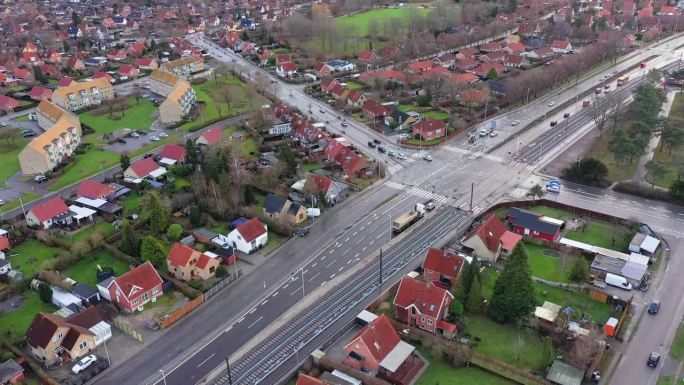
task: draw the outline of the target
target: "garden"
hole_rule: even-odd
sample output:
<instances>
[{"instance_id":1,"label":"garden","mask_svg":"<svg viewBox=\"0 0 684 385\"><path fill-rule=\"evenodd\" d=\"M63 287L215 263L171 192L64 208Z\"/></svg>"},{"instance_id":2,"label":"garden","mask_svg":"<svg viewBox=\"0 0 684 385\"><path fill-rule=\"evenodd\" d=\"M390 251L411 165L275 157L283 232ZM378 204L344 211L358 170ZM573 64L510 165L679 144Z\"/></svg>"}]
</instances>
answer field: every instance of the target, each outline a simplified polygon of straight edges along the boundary
<instances>
[{"instance_id":1,"label":"garden","mask_svg":"<svg viewBox=\"0 0 684 385\"><path fill-rule=\"evenodd\" d=\"M499 385L513 385L515 383L484 370L475 367L457 368L441 359L436 358L424 348L416 348L420 354L429 364L423 373L416 381L416 385L455 384Z\"/></svg>"},{"instance_id":2,"label":"garden","mask_svg":"<svg viewBox=\"0 0 684 385\"><path fill-rule=\"evenodd\" d=\"M111 114L107 106L104 105L96 109L79 114L79 118L82 124L90 126L95 132L91 134L84 135L84 142L98 144L103 144L108 141L103 139L103 135L111 134L124 128L129 128L135 130L148 130L156 118L157 107L150 101L141 97L137 99L131 96L118 106L127 107L120 110L114 109Z\"/></svg>"}]
</instances>

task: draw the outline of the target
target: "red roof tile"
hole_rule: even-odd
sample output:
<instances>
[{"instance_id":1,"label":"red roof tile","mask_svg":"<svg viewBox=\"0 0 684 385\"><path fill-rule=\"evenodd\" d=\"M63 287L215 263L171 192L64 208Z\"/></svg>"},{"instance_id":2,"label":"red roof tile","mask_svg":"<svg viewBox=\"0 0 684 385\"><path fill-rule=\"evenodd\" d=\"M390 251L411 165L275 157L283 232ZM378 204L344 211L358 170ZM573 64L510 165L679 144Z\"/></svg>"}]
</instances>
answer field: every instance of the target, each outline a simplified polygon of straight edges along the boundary
<instances>
[{"instance_id":1,"label":"red roof tile","mask_svg":"<svg viewBox=\"0 0 684 385\"><path fill-rule=\"evenodd\" d=\"M393 304L406 308L413 306L423 315L429 316L433 318L439 318L442 307L446 298L452 295L446 290L433 284L431 281L427 283L410 277L404 277L401 282Z\"/></svg>"},{"instance_id":2,"label":"red roof tile","mask_svg":"<svg viewBox=\"0 0 684 385\"><path fill-rule=\"evenodd\" d=\"M473 236L477 235L491 252L495 253L499 248L501 237L506 231L506 229L502 222L493 213L475 230L470 235L466 236L466 240L471 238Z\"/></svg>"},{"instance_id":3,"label":"red roof tile","mask_svg":"<svg viewBox=\"0 0 684 385\"><path fill-rule=\"evenodd\" d=\"M433 248L429 248L426 258L423 264L423 269L433 271L449 277L457 278L463 265L463 258L455 254Z\"/></svg>"},{"instance_id":4,"label":"red roof tile","mask_svg":"<svg viewBox=\"0 0 684 385\"><path fill-rule=\"evenodd\" d=\"M199 254L199 252L185 245L179 243L175 243L169 253L167 259L172 266L186 266L192 257L195 253Z\"/></svg>"},{"instance_id":5,"label":"red roof tile","mask_svg":"<svg viewBox=\"0 0 684 385\"><path fill-rule=\"evenodd\" d=\"M317 378L300 373L297 380L296 385L323 385L324 381L318 378Z\"/></svg>"},{"instance_id":6,"label":"red roof tile","mask_svg":"<svg viewBox=\"0 0 684 385\"><path fill-rule=\"evenodd\" d=\"M209 145L217 143L218 141L222 139L223 135L223 131L219 129L211 129L202 134L202 136L206 141Z\"/></svg>"},{"instance_id":7,"label":"red roof tile","mask_svg":"<svg viewBox=\"0 0 684 385\"><path fill-rule=\"evenodd\" d=\"M145 177L155 170L159 169L159 166L152 157L148 157L138 161L130 165L129 168L132 169L139 178L143 178Z\"/></svg>"},{"instance_id":8,"label":"red roof tile","mask_svg":"<svg viewBox=\"0 0 684 385\"><path fill-rule=\"evenodd\" d=\"M37 217L40 222L44 222L53 218L60 214L68 212L69 210L63 200L59 197L55 197L39 205L34 206L30 211Z\"/></svg>"},{"instance_id":9,"label":"red roof tile","mask_svg":"<svg viewBox=\"0 0 684 385\"><path fill-rule=\"evenodd\" d=\"M10 249L11 246L10 241L7 237L1 236L0 237L0 251Z\"/></svg>"},{"instance_id":10,"label":"red roof tile","mask_svg":"<svg viewBox=\"0 0 684 385\"><path fill-rule=\"evenodd\" d=\"M115 282L123 292L126 297L130 296L134 287L140 288L140 292L146 292L157 286L161 285L163 282L161 278L150 262L148 261L139 266L131 268L131 270L119 277L115 278Z\"/></svg>"},{"instance_id":11,"label":"red roof tile","mask_svg":"<svg viewBox=\"0 0 684 385\"><path fill-rule=\"evenodd\" d=\"M241 234L243 238L246 242L250 242L254 240L263 234L267 232L265 225L261 223L259 219L255 217L249 221L241 225L237 226L237 231Z\"/></svg>"},{"instance_id":12,"label":"red roof tile","mask_svg":"<svg viewBox=\"0 0 684 385\"><path fill-rule=\"evenodd\" d=\"M353 351L353 344L359 340L366 346L376 362L380 363L394 348L400 341L400 337L385 314L383 314L367 325L345 346L345 350L351 346Z\"/></svg>"},{"instance_id":13,"label":"red roof tile","mask_svg":"<svg viewBox=\"0 0 684 385\"><path fill-rule=\"evenodd\" d=\"M91 180L84 180L79 186L76 192L77 196L81 197L85 197L91 199L98 199L101 197L105 197L109 195L115 191L112 187L102 183Z\"/></svg>"},{"instance_id":14,"label":"red roof tile","mask_svg":"<svg viewBox=\"0 0 684 385\"><path fill-rule=\"evenodd\" d=\"M505 231L503 235L502 235L500 239L503 249L508 250L513 250L513 249L522 239L522 235L509 231Z\"/></svg>"},{"instance_id":15,"label":"red roof tile","mask_svg":"<svg viewBox=\"0 0 684 385\"><path fill-rule=\"evenodd\" d=\"M180 161L184 158L186 153L186 149L182 146L174 144L166 144L160 152L160 157L163 158L174 159L172 160Z\"/></svg>"}]
</instances>

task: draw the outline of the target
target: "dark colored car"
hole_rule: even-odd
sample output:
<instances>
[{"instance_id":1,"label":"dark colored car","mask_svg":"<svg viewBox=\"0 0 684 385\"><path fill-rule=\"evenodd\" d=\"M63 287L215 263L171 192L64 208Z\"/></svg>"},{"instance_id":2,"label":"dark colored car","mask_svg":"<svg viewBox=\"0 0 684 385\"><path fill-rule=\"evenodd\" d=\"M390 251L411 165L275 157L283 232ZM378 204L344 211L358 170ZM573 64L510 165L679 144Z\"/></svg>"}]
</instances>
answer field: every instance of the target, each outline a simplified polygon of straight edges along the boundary
<instances>
[{"instance_id":1,"label":"dark colored car","mask_svg":"<svg viewBox=\"0 0 684 385\"><path fill-rule=\"evenodd\" d=\"M555 126L556 124L557 126L557 122L555 121L551 121L550 124L551 127Z\"/></svg>"},{"instance_id":2,"label":"dark colored car","mask_svg":"<svg viewBox=\"0 0 684 385\"><path fill-rule=\"evenodd\" d=\"M300 237L305 237L310 231L310 229L308 228L301 228L297 230L296 235Z\"/></svg>"},{"instance_id":3,"label":"dark colored car","mask_svg":"<svg viewBox=\"0 0 684 385\"><path fill-rule=\"evenodd\" d=\"M648 313L654 315L658 313L660 306L660 300L655 300L651 302L648 307Z\"/></svg>"},{"instance_id":4,"label":"dark colored car","mask_svg":"<svg viewBox=\"0 0 684 385\"><path fill-rule=\"evenodd\" d=\"M380 146L377 147L379 148L377 148L379 152L384 153L386 152L386 149L384 147Z\"/></svg>"},{"instance_id":5,"label":"dark colored car","mask_svg":"<svg viewBox=\"0 0 684 385\"><path fill-rule=\"evenodd\" d=\"M654 368L657 367L658 364L660 359L660 354L653 352L651 352L649 356L647 361L647 365Z\"/></svg>"},{"instance_id":6,"label":"dark colored car","mask_svg":"<svg viewBox=\"0 0 684 385\"><path fill-rule=\"evenodd\" d=\"M381 144L381 141L378 139L373 139L373 142L376 144Z\"/></svg>"},{"instance_id":7,"label":"dark colored car","mask_svg":"<svg viewBox=\"0 0 684 385\"><path fill-rule=\"evenodd\" d=\"M562 116L564 116L564 118L569 118L570 117L570 113L566 113Z\"/></svg>"},{"instance_id":8,"label":"dark colored car","mask_svg":"<svg viewBox=\"0 0 684 385\"><path fill-rule=\"evenodd\" d=\"M126 140L122 138L118 138L117 141L117 142L122 144L126 144L127 142Z\"/></svg>"},{"instance_id":9,"label":"dark colored car","mask_svg":"<svg viewBox=\"0 0 684 385\"><path fill-rule=\"evenodd\" d=\"M368 145L370 148L374 148L377 146L371 141L370 142L369 140Z\"/></svg>"},{"instance_id":10,"label":"dark colored car","mask_svg":"<svg viewBox=\"0 0 684 385\"><path fill-rule=\"evenodd\" d=\"M343 127L348 127L348 123L344 122L342 122L341 125Z\"/></svg>"}]
</instances>

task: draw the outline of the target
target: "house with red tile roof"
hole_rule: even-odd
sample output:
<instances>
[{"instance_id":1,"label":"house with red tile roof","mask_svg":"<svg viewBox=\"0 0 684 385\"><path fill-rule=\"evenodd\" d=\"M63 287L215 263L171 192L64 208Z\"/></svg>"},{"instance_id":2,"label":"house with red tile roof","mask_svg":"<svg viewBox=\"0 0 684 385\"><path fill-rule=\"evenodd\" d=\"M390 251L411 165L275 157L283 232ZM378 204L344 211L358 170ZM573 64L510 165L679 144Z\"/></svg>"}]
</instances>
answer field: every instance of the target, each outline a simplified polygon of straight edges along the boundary
<instances>
[{"instance_id":1,"label":"house with red tile roof","mask_svg":"<svg viewBox=\"0 0 684 385\"><path fill-rule=\"evenodd\" d=\"M444 320L448 314L451 302L454 298L450 291L435 285L431 282L426 282L407 276L402 279L394 301L396 319L400 322L413 326L432 333L439 334L445 333L451 335L455 332L455 325L449 323Z\"/></svg>"},{"instance_id":2,"label":"house with red tile roof","mask_svg":"<svg viewBox=\"0 0 684 385\"><path fill-rule=\"evenodd\" d=\"M474 60L476 55L480 53L479 49L478 49L474 47L469 47L471 48L466 48L460 51L455 55L457 61L458 60L462 60L467 59Z\"/></svg>"},{"instance_id":3,"label":"house with red tile roof","mask_svg":"<svg viewBox=\"0 0 684 385\"><path fill-rule=\"evenodd\" d=\"M130 77L128 78L133 78L137 77L140 73L140 70L131 65L126 64L119 66L118 72L120 75Z\"/></svg>"},{"instance_id":4,"label":"house with red tile roof","mask_svg":"<svg viewBox=\"0 0 684 385\"><path fill-rule=\"evenodd\" d=\"M108 51L106 55L107 59L115 61L122 61L126 59L127 55L126 51L122 49L117 49L119 50L114 50Z\"/></svg>"},{"instance_id":5,"label":"house with red tile roof","mask_svg":"<svg viewBox=\"0 0 684 385\"><path fill-rule=\"evenodd\" d=\"M373 81L373 79L378 79L386 81L393 81L399 83L404 83L406 80L406 75L399 71L394 69L388 69L384 70L380 70L368 71L364 72L359 75L359 80L364 82Z\"/></svg>"},{"instance_id":6,"label":"house with red tile roof","mask_svg":"<svg viewBox=\"0 0 684 385\"><path fill-rule=\"evenodd\" d=\"M276 66L278 66L285 63L292 62L291 56L287 54L280 54L276 55L276 63L275 61Z\"/></svg>"},{"instance_id":7,"label":"house with red tile roof","mask_svg":"<svg viewBox=\"0 0 684 385\"><path fill-rule=\"evenodd\" d=\"M266 224L262 223L259 219L255 217L245 223L239 225L227 235L228 242L233 249L238 250L246 254L250 254L264 247L268 242L268 229Z\"/></svg>"},{"instance_id":8,"label":"house with red tile roof","mask_svg":"<svg viewBox=\"0 0 684 385\"><path fill-rule=\"evenodd\" d=\"M179 164L183 163L186 152L185 147L179 145L173 144L166 144L162 149L159 154L160 158L159 163L170 165Z\"/></svg>"},{"instance_id":9,"label":"house with red tile roof","mask_svg":"<svg viewBox=\"0 0 684 385\"><path fill-rule=\"evenodd\" d=\"M356 107L362 107L366 101L367 99L363 91L359 90L350 90L347 96L347 103L349 106Z\"/></svg>"},{"instance_id":10,"label":"house with red tile roof","mask_svg":"<svg viewBox=\"0 0 684 385\"><path fill-rule=\"evenodd\" d=\"M373 169L366 159L352 150L348 147L343 147L337 154L335 158L335 162L340 165L347 176L351 178L358 177L364 178L373 176Z\"/></svg>"},{"instance_id":11,"label":"house with red tile roof","mask_svg":"<svg viewBox=\"0 0 684 385\"><path fill-rule=\"evenodd\" d=\"M152 58L139 58L135 60L133 64L139 68L137 69L144 70L154 70L158 68L158 64L156 60Z\"/></svg>"},{"instance_id":12,"label":"house with red tile roof","mask_svg":"<svg viewBox=\"0 0 684 385\"><path fill-rule=\"evenodd\" d=\"M502 256L507 255L517 244L523 238L518 234L508 231L502 222L493 213L479 226L465 237L461 244L471 250L479 259L495 262ZM507 241L504 244L503 240Z\"/></svg>"},{"instance_id":13,"label":"house with red tile roof","mask_svg":"<svg viewBox=\"0 0 684 385\"><path fill-rule=\"evenodd\" d=\"M344 87L340 84L336 84L330 91L330 94L337 100L346 101L347 96L350 90Z\"/></svg>"},{"instance_id":14,"label":"house with red tile roof","mask_svg":"<svg viewBox=\"0 0 684 385\"><path fill-rule=\"evenodd\" d=\"M435 139L440 138L446 135L446 123L443 119L425 118L413 124L412 129L412 136L416 138L420 138L423 140L431 140Z\"/></svg>"},{"instance_id":15,"label":"house with red tile roof","mask_svg":"<svg viewBox=\"0 0 684 385\"><path fill-rule=\"evenodd\" d=\"M390 114L391 112L387 107L373 100L367 100L363 106L363 114L370 119L374 120L376 119L380 119Z\"/></svg>"},{"instance_id":16,"label":"house with red tile roof","mask_svg":"<svg viewBox=\"0 0 684 385\"><path fill-rule=\"evenodd\" d=\"M55 197L47 201L32 207L26 214L26 221L29 226L42 226L42 228L47 230L55 225L61 225L70 224L72 221L73 211L72 213L60 197Z\"/></svg>"},{"instance_id":17,"label":"house with red tile roof","mask_svg":"<svg viewBox=\"0 0 684 385\"><path fill-rule=\"evenodd\" d=\"M304 191L309 193L315 196L315 198L324 197L326 204L331 205L343 201L348 194L349 189L346 184L331 179L325 176L312 173L309 173L304 186Z\"/></svg>"},{"instance_id":18,"label":"house with red tile roof","mask_svg":"<svg viewBox=\"0 0 684 385\"><path fill-rule=\"evenodd\" d=\"M455 285L462 270L464 258L455 253L444 250L440 250L435 248L430 248L422 265L423 271L423 277L426 282L432 282L438 285L452 287Z\"/></svg>"},{"instance_id":19,"label":"house with red tile roof","mask_svg":"<svg viewBox=\"0 0 684 385\"><path fill-rule=\"evenodd\" d=\"M83 61L78 56L74 55L68 59L65 65L67 69L75 71L85 70L85 65Z\"/></svg>"},{"instance_id":20,"label":"house with red tile roof","mask_svg":"<svg viewBox=\"0 0 684 385\"><path fill-rule=\"evenodd\" d=\"M383 379L391 380L392 383L408 385L425 363L413 356L415 348L402 340L386 315L381 315L362 328L344 348L347 355L343 362L344 364L367 373L374 374Z\"/></svg>"},{"instance_id":21,"label":"house with red tile roof","mask_svg":"<svg viewBox=\"0 0 684 385\"><path fill-rule=\"evenodd\" d=\"M211 146L217 143L223 139L224 135L223 131L220 129L211 129L206 131L201 135L195 141L197 145Z\"/></svg>"},{"instance_id":22,"label":"house with red tile roof","mask_svg":"<svg viewBox=\"0 0 684 385\"><path fill-rule=\"evenodd\" d=\"M79 186L76 191L77 197L84 197L89 199L96 200L100 199L107 200L110 195L115 192L114 188L108 185L88 179L83 181Z\"/></svg>"},{"instance_id":23,"label":"house with red tile roof","mask_svg":"<svg viewBox=\"0 0 684 385\"><path fill-rule=\"evenodd\" d=\"M56 79L62 76L61 70L54 65L50 64L46 64L40 66L41 71L47 76Z\"/></svg>"},{"instance_id":24,"label":"house with red tile roof","mask_svg":"<svg viewBox=\"0 0 684 385\"><path fill-rule=\"evenodd\" d=\"M148 261L137 267L133 267L128 272L118 277L114 278L108 288L109 294L111 301L118 304L127 312L142 311L145 304L152 302L156 302L156 299L163 294L162 285L163 281L151 263Z\"/></svg>"},{"instance_id":25,"label":"house with red tile roof","mask_svg":"<svg viewBox=\"0 0 684 385\"><path fill-rule=\"evenodd\" d=\"M307 375L303 373L299 373L297 380L295 385L325 385L329 384L328 382L318 378Z\"/></svg>"},{"instance_id":26,"label":"house with red tile roof","mask_svg":"<svg viewBox=\"0 0 684 385\"><path fill-rule=\"evenodd\" d=\"M213 258L205 253L200 252L180 243L175 243L171 249L166 259L168 270L172 276L182 281L199 280L206 280L214 277L220 264L220 260L217 256Z\"/></svg>"},{"instance_id":27,"label":"house with red tile roof","mask_svg":"<svg viewBox=\"0 0 684 385\"><path fill-rule=\"evenodd\" d=\"M314 67L314 72L319 78L323 78L331 76L331 72L330 67L329 67L324 63L320 64L319 64Z\"/></svg>"},{"instance_id":28,"label":"house with red tile roof","mask_svg":"<svg viewBox=\"0 0 684 385\"><path fill-rule=\"evenodd\" d=\"M324 92L329 93L332 89L334 87L339 84L340 84L337 80L331 77L326 77L322 78L320 83L321 91Z\"/></svg>"},{"instance_id":29,"label":"house with red tile roof","mask_svg":"<svg viewBox=\"0 0 684 385\"><path fill-rule=\"evenodd\" d=\"M502 51L494 51L496 52L491 52L486 54L480 55L479 59L481 63L503 62L506 56L506 52Z\"/></svg>"},{"instance_id":30,"label":"house with red tile roof","mask_svg":"<svg viewBox=\"0 0 684 385\"><path fill-rule=\"evenodd\" d=\"M165 174L168 171L163 167L159 166L152 157L148 157L137 161L131 164L124 172L124 177L130 179L143 179L149 177L155 179Z\"/></svg>"},{"instance_id":31,"label":"house with red tile roof","mask_svg":"<svg viewBox=\"0 0 684 385\"><path fill-rule=\"evenodd\" d=\"M5 230L4 234L1 230L0 233L0 252L4 252L10 249L11 247L11 242L8 234Z\"/></svg>"},{"instance_id":32,"label":"house with red tile roof","mask_svg":"<svg viewBox=\"0 0 684 385\"><path fill-rule=\"evenodd\" d=\"M480 106L485 104L490 94L485 90L467 89L460 92L459 96L459 101L462 105L475 107Z\"/></svg>"},{"instance_id":33,"label":"house with red tile roof","mask_svg":"<svg viewBox=\"0 0 684 385\"><path fill-rule=\"evenodd\" d=\"M503 45L499 42L490 42L484 44L480 46L479 47L480 52L487 53L500 51L503 49Z\"/></svg>"},{"instance_id":34,"label":"house with red tile roof","mask_svg":"<svg viewBox=\"0 0 684 385\"><path fill-rule=\"evenodd\" d=\"M32 75L31 71L29 71L23 68L18 68L12 73L13 77L26 81L30 80L32 79Z\"/></svg>"},{"instance_id":35,"label":"house with red tile roof","mask_svg":"<svg viewBox=\"0 0 684 385\"><path fill-rule=\"evenodd\" d=\"M29 95L31 99L39 101L44 100L50 100L50 97L52 97L52 91L51 89L39 86L33 86L33 87L29 93Z\"/></svg>"},{"instance_id":36,"label":"house with red tile roof","mask_svg":"<svg viewBox=\"0 0 684 385\"><path fill-rule=\"evenodd\" d=\"M497 72L497 76L502 76L504 72L505 68L503 64L499 62L491 62L489 63L484 63L472 70L472 72L481 77L487 76L492 69Z\"/></svg>"},{"instance_id":37,"label":"house with red tile roof","mask_svg":"<svg viewBox=\"0 0 684 385\"><path fill-rule=\"evenodd\" d=\"M4 95L0 95L0 110L4 111L5 113L9 113L14 111L14 109L20 106L20 102L8 96Z\"/></svg>"},{"instance_id":38,"label":"house with red tile roof","mask_svg":"<svg viewBox=\"0 0 684 385\"><path fill-rule=\"evenodd\" d=\"M130 56L136 56L141 55L144 51L146 46L142 43L138 42L130 45L127 50L127 54Z\"/></svg>"},{"instance_id":39,"label":"house with red tile roof","mask_svg":"<svg viewBox=\"0 0 684 385\"><path fill-rule=\"evenodd\" d=\"M504 61L504 66L510 68L520 68L525 62L526 64L526 60L524 57L517 55L508 55Z\"/></svg>"},{"instance_id":40,"label":"house with red tile roof","mask_svg":"<svg viewBox=\"0 0 684 385\"><path fill-rule=\"evenodd\" d=\"M27 341L33 356L37 360L47 365L59 364L73 360L89 353L96 347L95 334L86 327L69 322L69 319L65 319L54 314L44 313L41 312L36 315L26 333ZM93 307L94 311L99 311Z\"/></svg>"},{"instance_id":41,"label":"house with red tile roof","mask_svg":"<svg viewBox=\"0 0 684 385\"><path fill-rule=\"evenodd\" d=\"M479 81L479 77L476 75L472 73L468 72L464 73L458 73L451 76L450 81L456 84L464 84L473 83Z\"/></svg>"},{"instance_id":42,"label":"house with red tile roof","mask_svg":"<svg viewBox=\"0 0 684 385\"><path fill-rule=\"evenodd\" d=\"M286 62L276 66L276 72L279 76L284 77L292 77L297 71L297 66L292 62Z\"/></svg>"},{"instance_id":43,"label":"house with red tile roof","mask_svg":"<svg viewBox=\"0 0 684 385\"><path fill-rule=\"evenodd\" d=\"M68 77L63 77L58 81L57 85L58 89L60 87L68 87L75 83L76 83L76 81Z\"/></svg>"},{"instance_id":44,"label":"house with red tile roof","mask_svg":"<svg viewBox=\"0 0 684 385\"><path fill-rule=\"evenodd\" d=\"M411 63L407 66L408 72L413 73L418 73L426 71L433 67L433 63L431 61L427 60L422 60L424 61L419 61Z\"/></svg>"},{"instance_id":45,"label":"house with red tile roof","mask_svg":"<svg viewBox=\"0 0 684 385\"><path fill-rule=\"evenodd\" d=\"M474 60L469 58L464 58L466 59L459 59L454 62L453 67L454 68L463 71L468 71L473 69L477 67L479 63L478 62Z\"/></svg>"},{"instance_id":46,"label":"house with red tile roof","mask_svg":"<svg viewBox=\"0 0 684 385\"><path fill-rule=\"evenodd\" d=\"M554 40L551 45L551 49L554 53L565 54L572 52L573 48L569 41L565 40Z\"/></svg>"},{"instance_id":47,"label":"house with red tile roof","mask_svg":"<svg viewBox=\"0 0 684 385\"><path fill-rule=\"evenodd\" d=\"M440 66L449 68L450 67L454 65L456 60L456 56L453 54L447 53L439 56L434 59L433 60L434 63Z\"/></svg>"},{"instance_id":48,"label":"house with red tile roof","mask_svg":"<svg viewBox=\"0 0 684 385\"><path fill-rule=\"evenodd\" d=\"M38 51L38 47L32 42L31 43L30 41L26 43L24 48L22 49L22 53L34 53Z\"/></svg>"},{"instance_id":49,"label":"house with red tile roof","mask_svg":"<svg viewBox=\"0 0 684 385\"><path fill-rule=\"evenodd\" d=\"M372 68L372 67L378 59L377 55L372 51L361 51L357 53L358 65L360 66L364 66L368 69Z\"/></svg>"}]
</instances>

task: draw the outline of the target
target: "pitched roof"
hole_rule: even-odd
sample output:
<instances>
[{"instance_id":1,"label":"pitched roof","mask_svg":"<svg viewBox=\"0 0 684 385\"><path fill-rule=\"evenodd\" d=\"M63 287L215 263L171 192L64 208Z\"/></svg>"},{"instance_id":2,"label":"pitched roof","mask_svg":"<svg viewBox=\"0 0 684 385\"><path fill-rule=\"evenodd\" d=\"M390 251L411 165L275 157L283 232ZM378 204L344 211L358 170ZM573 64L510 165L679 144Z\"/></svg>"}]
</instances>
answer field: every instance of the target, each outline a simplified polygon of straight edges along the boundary
<instances>
[{"instance_id":1,"label":"pitched roof","mask_svg":"<svg viewBox=\"0 0 684 385\"><path fill-rule=\"evenodd\" d=\"M138 177L142 178L148 175L155 170L159 169L159 166L152 157L148 157L137 161L131 164L129 167Z\"/></svg>"},{"instance_id":2,"label":"pitched roof","mask_svg":"<svg viewBox=\"0 0 684 385\"><path fill-rule=\"evenodd\" d=\"M263 207L266 212L270 214L276 214L281 212L283 208L286 204L288 200L287 199L273 194L269 194L266 198L265 203L264 201Z\"/></svg>"},{"instance_id":3,"label":"pitched roof","mask_svg":"<svg viewBox=\"0 0 684 385\"><path fill-rule=\"evenodd\" d=\"M449 291L435 285L431 282L425 282L409 277L404 277L401 282L393 304L406 308L413 306L422 314L434 318L439 318L442 307L446 296L452 296Z\"/></svg>"},{"instance_id":4,"label":"pitched roof","mask_svg":"<svg viewBox=\"0 0 684 385\"><path fill-rule=\"evenodd\" d=\"M423 269L433 271L449 277L458 277L463 264L464 258L456 254L434 248L429 248L425 261L423 263Z\"/></svg>"},{"instance_id":5,"label":"pitched roof","mask_svg":"<svg viewBox=\"0 0 684 385\"><path fill-rule=\"evenodd\" d=\"M353 351L353 344L359 340L365 345L376 362L380 363L394 348L401 341L398 334L385 314L383 314L361 329L358 333L345 347L345 349L351 346Z\"/></svg>"},{"instance_id":6,"label":"pitched roof","mask_svg":"<svg viewBox=\"0 0 684 385\"><path fill-rule=\"evenodd\" d=\"M11 247L10 239L4 236L0 236L0 251L8 249Z\"/></svg>"},{"instance_id":7,"label":"pitched roof","mask_svg":"<svg viewBox=\"0 0 684 385\"><path fill-rule=\"evenodd\" d=\"M489 251L494 253L499 249L501 237L506 231L505 227L495 214L491 214L482 224L468 235L466 237L464 241L468 240L474 236L478 236L485 245Z\"/></svg>"},{"instance_id":8,"label":"pitched roof","mask_svg":"<svg viewBox=\"0 0 684 385\"><path fill-rule=\"evenodd\" d=\"M182 146L174 144L166 144L162 149L159 154L161 158L165 158L172 159L178 161L182 160L184 158L186 153L186 149Z\"/></svg>"},{"instance_id":9,"label":"pitched roof","mask_svg":"<svg viewBox=\"0 0 684 385\"><path fill-rule=\"evenodd\" d=\"M68 212L69 210L63 200L59 197L55 197L45 202L31 208L30 212L31 212L37 217L40 222L44 222L53 218L60 214Z\"/></svg>"},{"instance_id":10,"label":"pitched roof","mask_svg":"<svg viewBox=\"0 0 684 385\"><path fill-rule=\"evenodd\" d=\"M186 266L193 257L197 258L201 253L188 246L184 245L180 243L175 243L169 253L167 259L171 266L177 266L181 267Z\"/></svg>"},{"instance_id":11,"label":"pitched roof","mask_svg":"<svg viewBox=\"0 0 684 385\"><path fill-rule=\"evenodd\" d=\"M324 381L318 378L313 377L302 373L300 373L298 377L295 385L323 385Z\"/></svg>"},{"instance_id":12,"label":"pitched roof","mask_svg":"<svg viewBox=\"0 0 684 385\"><path fill-rule=\"evenodd\" d=\"M91 180L84 180L79 186L76 192L77 196L81 197L85 197L91 199L98 199L101 197L107 196L114 192L114 188L108 185L98 182Z\"/></svg>"},{"instance_id":13,"label":"pitched roof","mask_svg":"<svg viewBox=\"0 0 684 385\"><path fill-rule=\"evenodd\" d=\"M55 96L61 97L64 100L68 94L75 93L95 87L99 89L111 88L113 86L108 79L104 78L98 78L90 81L82 82L75 82L69 86L65 87L57 88L53 93L53 100Z\"/></svg>"},{"instance_id":14,"label":"pitched roof","mask_svg":"<svg viewBox=\"0 0 684 385\"><path fill-rule=\"evenodd\" d=\"M555 234L560 229L560 225L546 221L541 220L542 215L529 211L517 208L510 208L506 214L507 218L513 225L525 228L545 234Z\"/></svg>"},{"instance_id":15,"label":"pitched roof","mask_svg":"<svg viewBox=\"0 0 684 385\"><path fill-rule=\"evenodd\" d=\"M28 329L26 335L31 346L37 346L45 348L49 343L59 327L68 327L69 331L62 342L62 345L70 350L79 335L83 334L94 335L87 328L70 322L56 315L41 312L37 314Z\"/></svg>"},{"instance_id":16,"label":"pitched roof","mask_svg":"<svg viewBox=\"0 0 684 385\"><path fill-rule=\"evenodd\" d=\"M315 191L319 193L325 193L328 191L332 181L331 179L325 176L311 173L307 177L305 186L309 186L308 189Z\"/></svg>"},{"instance_id":17,"label":"pitched roof","mask_svg":"<svg viewBox=\"0 0 684 385\"><path fill-rule=\"evenodd\" d=\"M151 79L168 85L172 85L179 81L180 77L172 73L157 69L152 72L150 76Z\"/></svg>"},{"instance_id":18,"label":"pitched roof","mask_svg":"<svg viewBox=\"0 0 684 385\"><path fill-rule=\"evenodd\" d=\"M205 132L201 135L206 141L209 145L216 143L223 138L223 131L219 129L210 129Z\"/></svg>"},{"instance_id":19,"label":"pitched roof","mask_svg":"<svg viewBox=\"0 0 684 385\"><path fill-rule=\"evenodd\" d=\"M162 284L163 282L161 278L150 262L148 261L137 267L133 267L127 272L119 277L115 278L115 282L123 292L126 297L130 297L133 293L133 288L138 288L141 293L149 291L154 287Z\"/></svg>"},{"instance_id":20,"label":"pitched roof","mask_svg":"<svg viewBox=\"0 0 684 385\"><path fill-rule=\"evenodd\" d=\"M413 125L414 132L418 131L419 132L427 132L434 131L440 129L445 129L446 125L445 121L442 119L426 118L419 121Z\"/></svg>"},{"instance_id":21,"label":"pitched roof","mask_svg":"<svg viewBox=\"0 0 684 385\"><path fill-rule=\"evenodd\" d=\"M74 314L65 319L70 324L78 326L89 329L99 323L106 320L105 314L98 309L98 308L94 306L90 306L85 310L79 313Z\"/></svg>"},{"instance_id":22,"label":"pitched roof","mask_svg":"<svg viewBox=\"0 0 684 385\"><path fill-rule=\"evenodd\" d=\"M49 98L52 94L52 90L39 86L33 86L30 92L30 96L33 98L44 98L42 97Z\"/></svg>"},{"instance_id":23,"label":"pitched roof","mask_svg":"<svg viewBox=\"0 0 684 385\"><path fill-rule=\"evenodd\" d=\"M503 249L508 250L512 250L522 239L522 235L510 231L506 231L501 237L501 242Z\"/></svg>"},{"instance_id":24,"label":"pitched roof","mask_svg":"<svg viewBox=\"0 0 684 385\"><path fill-rule=\"evenodd\" d=\"M267 232L266 227L259 219L255 217L247 222L237 226L236 230L240 233L242 237L246 242L250 242L254 240Z\"/></svg>"},{"instance_id":25,"label":"pitched roof","mask_svg":"<svg viewBox=\"0 0 684 385\"><path fill-rule=\"evenodd\" d=\"M570 46L570 42L566 40L554 40L551 45L552 48L561 49L566 49Z\"/></svg>"}]
</instances>

